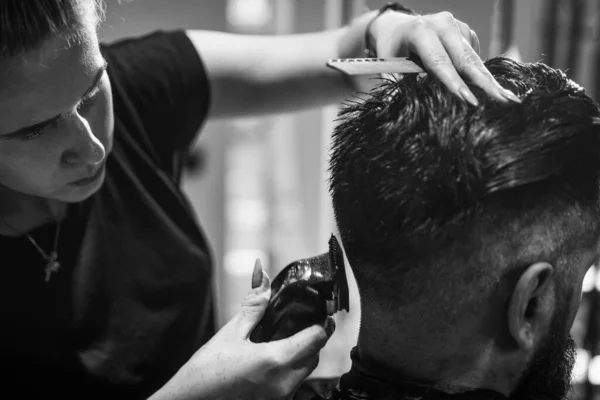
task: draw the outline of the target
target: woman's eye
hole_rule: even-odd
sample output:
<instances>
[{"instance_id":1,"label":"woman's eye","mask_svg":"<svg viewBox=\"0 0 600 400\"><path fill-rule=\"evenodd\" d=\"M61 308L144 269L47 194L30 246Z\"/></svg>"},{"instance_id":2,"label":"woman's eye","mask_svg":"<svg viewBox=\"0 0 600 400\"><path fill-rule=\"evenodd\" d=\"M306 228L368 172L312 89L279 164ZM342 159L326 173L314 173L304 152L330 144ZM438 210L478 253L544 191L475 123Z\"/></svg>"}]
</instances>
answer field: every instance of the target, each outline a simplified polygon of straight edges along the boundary
<instances>
[{"instance_id":1,"label":"woman's eye","mask_svg":"<svg viewBox=\"0 0 600 400\"><path fill-rule=\"evenodd\" d=\"M46 133L48 129L54 127L57 123L58 122L54 121L49 124L31 131L25 133L19 136L18 139L22 141L30 141L35 139L41 136Z\"/></svg>"},{"instance_id":2,"label":"woman's eye","mask_svg":"<svg viewBox=\"0 0 600 400\"><path fill-rule=\"evenodd\" d=\"M30 141L42 136L52 129L56 129L59 123L60 118L55 118L50 122L43 126L23 133L16 137L18 140L25 141Z\"/></svg>"},{"instance_id":3,"label":"woman's eye","mask_svg":"<svg viewBox=\"0 0 600 400\"><path fill-rule=\"evenodd\" d=\"M58 118L50 123L42 127L20 134L17 138L22 141L30 141L42 136L49 130L55 128L58 124ZM85 111L95 103L98 97L99 89L94 91L77 105L77 111Z\"/></svg>"},{"instance_id":4,"label":"woman's eye","mask_svg":"<svg viewBox=\"0 0 600 400\"><path fill-rule=\"evenodd\" d=\"M19 136L19 140L25 141L29 141L34 139L40 136L45 132L46 128L47 127L43 127L27 133L23 135Z\"/></svg>"},{"instance_id":5,"label":"woman's eye","mask_svg":"<svg viewBox=\"0 0 600 400\"><path fill-rule=\"evenodd\" d=\"M91 94L89 94L91 95L84 99L78 104L77 109L79 111L84 110L88 108L94 104L98 96L97 97L97 92Z\"/></svg>"}]
</instances>

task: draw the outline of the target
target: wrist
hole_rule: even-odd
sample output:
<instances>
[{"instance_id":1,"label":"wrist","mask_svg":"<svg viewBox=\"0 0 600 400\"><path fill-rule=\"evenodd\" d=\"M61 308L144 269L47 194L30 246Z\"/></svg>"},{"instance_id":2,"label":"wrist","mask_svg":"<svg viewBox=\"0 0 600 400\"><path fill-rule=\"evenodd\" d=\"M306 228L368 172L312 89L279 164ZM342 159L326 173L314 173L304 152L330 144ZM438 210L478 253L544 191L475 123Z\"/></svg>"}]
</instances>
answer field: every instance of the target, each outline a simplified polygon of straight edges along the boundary
<instances>
[{"instance_id":1,"label":"wrist","mask_svg":"<svg viewBox=\"0 0 600 400\"><path fill-rule=\"evenodd\" d=\"M168 382L150 397L146 400L202 400L215 399L217 394L220 395L222 394L214 388L213 382L206 377L208 375L194 365L194 358L182 366Z\"/></svg>"},{"instance_id":2,"label":"wrist","mask_svg":"<svg viewBox=\"0 0 600 400\"><path fill-rule=\"evenodd\" d=\"M337 47L337 58L372 58L377 57L377 38L384 36L381 33L386 26L394 26L394 23L389 20L396 18L398 13L413 15L418 15L417 13L397 3L389 3L377 10L371 11L355 19L347 26L341 29ZM373 86L373 82L367 82L366 77L359 77L343 75L343 79L346 87L355 92L362 92Z\"/></svg>"},{"instance_id":3,"label":"wrist","mask_svg":"<svg viewBox=\"0 0 600 400\"><path fill-rule=\"evenodd\" d=\"M364 53L363 57L371 58L375 58L378 56L377 47L377 38L383 36L380 34L382 27L391 26L394 24L386 21L396 18L398 13L409 15L418 15L416 12L398 3L387 3L386 5L382 6L368 23L365 28L364 35Z\"/></svg>"},{"instance_id":4,"label":"wrist","mask_svg":"<svg viewBox=\"0 0 600 400\"><path fill-rule=\"evenodd\" d=\"M338 58L354 58L377 57L377 38L383 27L389 24L388 20L395 18L394 13L399 13L411 15L420 15L413 10L403 6L398 3L389 3L379 9L366 13L352 21L350 24L341 30L340 37L337 50Z\"/></svg>"},{"instance_id":5,"label":"wrist","mask_svg":"<svg viewBox=\"0 0 600 400\"><path fill-rule=\"evenodd\" d=\"M336 58L365 58L365 30L370 21L377 15L377 11L371 11L355 19L348 25L340 29L337 44ZM364 92L368 91L369 87L368 77L362 76L352 76L341 73L337 73L343 84L345 96L349 92Z\"/></svg>"},{"instance_id":6,"label":"wrist","mask_svg":"<svg viewBox=\"0 0 600 400\"><path fill-rule=\"evenodd\" d=\"M361 58L365 57L365 31L370 22L374 19L379 11L375 10L362 15L353 20L351 23L340 29L340 34L337 47L337 58Z\"/></svg>"}]
</instances>

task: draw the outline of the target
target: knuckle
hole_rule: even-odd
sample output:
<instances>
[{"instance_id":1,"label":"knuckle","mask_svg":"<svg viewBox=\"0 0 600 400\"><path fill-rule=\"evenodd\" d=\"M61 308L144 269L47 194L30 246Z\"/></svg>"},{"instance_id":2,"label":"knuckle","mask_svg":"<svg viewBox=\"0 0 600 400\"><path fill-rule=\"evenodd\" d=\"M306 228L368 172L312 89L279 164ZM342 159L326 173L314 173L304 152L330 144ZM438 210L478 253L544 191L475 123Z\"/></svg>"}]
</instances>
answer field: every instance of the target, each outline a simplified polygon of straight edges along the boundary
<instances>
[{"instance_id":1,"label":"knuckle","mask_svg":"<svg viewBox=\"0 0 600 400\"><path fill-rule=\"evenodd\" d=\"M326 339L326 334L324 329L321 325L315 324L306 329L308 329L310 333L310 342L314 344L317 344Z\"/></svg>"},{"instance_id":2,"label":"knuckle","mask_svg":"<svg viewBox=\"0 0 600 400\"><path fill-rule=\"evenodd\" d=\"M257 298L249 297L242 301L242 307L241 312L243 316L251 316L256 314L259 310L260 303Z\"/></svg>"},{"instance_id":3,"label":"knuckle","mask_svg":"<svg viewBox=\"0 0 600 400\"><path fill-rule=\"evenodd\" d=\"M319 363L320 359L320 355L318 353L317 355L312 358L311 358L310 362L309 369L311 372L315 369L316 369Z\"/></svg>"},{"instance_id":4,"label":"knuckle","mask_svg":"<svg viewBox=\"0 0 600 400\"><path fill-rule=\"evenodd\" d=\"M316 354L326 345L329 338L324 330L325 329L319 328L314 334L312 338L311 345L310 349L311 353Z\"/></svg>"},{"instance_id":5,"label":"knuckle","mask_svg":"<svg viewBox=\"0 0 600 400\"><path fill-rule=\"evenodd\" d=\"M429 53L429 59L433 68L444 67L452 64L452 62L448 54L440 52L434 51L433 51Z\"/></svg>"},{"instance_id":6,"label":"knuckle","mask_svg":"<svg viewBox=\"0 0 600 400\"><path fill-rule=\"evenodd\" d=\"M242 302L242 306L245 310L245 308L249 308L253 310L262 306L269 301L269 298L262 293L261 294L256 288L245 297Z\"/></svg>"},{"instance_id":7,"label":"knuckle","mask_svg":"<svg viewBox=\"0 0 600 400\"><path fill-rule=\"evenodd\" d=\"M459 31L464 38L470 41L471 39L471 29L465 24L461 22L457 22L457 26Z\"/></svg>"},{"instance_id":8,"label":"knuckle","mask_svg":"<svg viewBox=\"0 0 600 400\"><path fill-rule=\"evenodd\" d=\"M280 397L285 397L291 393L294 388L286 381L288 380L282 380L282 381L275 385L273 389L273 394L277 397L282 398Z\"/></svg>"},{"instance_id":9,"label":"knuckle","mask_svg":"<svg viewBox=\"0 0 600 400\"><path fill-rule=\"evenodd\" d=\"M240 313L240 318L239 322L240 322L249 318L251 318L255 316L258 312L258 311L252 308L248 308L246 307L242 309Z\"/></svg>"},{"instance_id":10,"label":"knuckle","mask_svg":"<svg viewBox=\"0 0 600 400\"><path fill-rule=\"evenodd\" d=\"M319 328L315 334L315 341L319 344L324 345L328 341L329 337L324 327L320 326L319 327Z\"/></svg>"},{"instance_id":11,"label":"knuckle","mask_svg":"<svg viewBox=\"0 0 600 400\"><path fill-rule=\"evenodd\" d=\"M463 60L466 66L469 67L482 67L482 62L479 56L474 50L470 48L466 48L463 55Z\"/></svg>"},{"instance_id":12,"label":"knuckle","mask_svg":"<svg viewBox=\"0 0 600 400\"><path fill-rule=\"evenodd\" d=\"M437 14L438 18L446 23L450 23L454 24L455 23L455 19L451 12L447 11L444 11Z\"/></svg>"},{"instance_id":13,"label":"knuckle","mask_svg":"<svg viewBox=\"0 0 600 400\"><path fill-rule=\"evenodd\" d=\"M411 25L411 31L417 31L415 30L421 31L429 28L429 25L425 17L421 16L417 16L412 20Z\"/></svg>"},{"instance_id":14,"label":"knuckle","mask_svg":"<svg viewBox=\"0 0 600 400\"><path fill-rule=\"evenodd\" d=\"M272 348L264 352L265 356L264 361L264 366L266 370L274 370L279 369L284 366L284 364L280 353Z\"/></svg>"}]
</instances>

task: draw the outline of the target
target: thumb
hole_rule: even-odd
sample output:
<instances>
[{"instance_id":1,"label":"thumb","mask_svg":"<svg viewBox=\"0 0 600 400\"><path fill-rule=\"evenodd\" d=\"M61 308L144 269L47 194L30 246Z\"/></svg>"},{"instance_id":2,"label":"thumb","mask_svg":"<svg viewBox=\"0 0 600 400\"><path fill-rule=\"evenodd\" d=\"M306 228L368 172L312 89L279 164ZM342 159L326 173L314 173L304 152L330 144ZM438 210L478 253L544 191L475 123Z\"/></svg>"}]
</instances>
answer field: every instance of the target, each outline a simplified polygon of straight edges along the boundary
<instances>
[{"instance_id":1,"label":"thumb","mask_svg":"<svg viewBox=\"0 0 600 400\"><path fill-rule=\"evenodd\" d=\"M270 281L268 275L263 271L261 262L257 259L255 263L254 271L252 277L252 289L248 295L243 300L241 310L238 315L238 333L246 338L262 317L269 303L271 291L270 288Z\"/></svg>"},{"instance_id":2,"label":"thumb","mask_svg":"<svg viewBox=\"0 0 600 400\"><path fill-rule=\"evenodd\" d=\"M335 320L328 316L323 326L316 324L309 327L287 338L271 342L271 345L278 346L279 348L278 354L281 354L283 358L282 362L292 364L314 356L318 354L320 350L324 347L335 330Z\"/></svg>"}]
</instances>

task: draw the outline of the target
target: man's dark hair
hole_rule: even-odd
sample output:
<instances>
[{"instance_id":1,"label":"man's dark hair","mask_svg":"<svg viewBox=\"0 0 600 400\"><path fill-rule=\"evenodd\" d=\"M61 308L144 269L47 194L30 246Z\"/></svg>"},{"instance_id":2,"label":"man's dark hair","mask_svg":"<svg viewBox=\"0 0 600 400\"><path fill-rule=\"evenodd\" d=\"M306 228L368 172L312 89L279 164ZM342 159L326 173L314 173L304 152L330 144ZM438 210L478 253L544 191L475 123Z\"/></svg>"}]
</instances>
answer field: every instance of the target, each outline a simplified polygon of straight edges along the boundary
<instances>
[{"instance_id":1,"label":"man's dark hair","mask_svg":"<svg viewBox=\"0 0 600 400\"><path fill-rule=\"evenodd\" d=\"M485 65L499 83L522 99L522 103L501 103L491 99L476 87L470 87L481 103L475 108L450 93L436 78L408 75L400 80L389 79L361 100L346 104L340 114L340 122L333 135L330 188L337 224L363 300L374 302L385 308L404 306L425 296L444 296L448 303L440 305L442 313L452 319L452 308L477 307L482 298L476 296L489 294L502 277L534 261L549 261L559 268L584 245L591 244L597 239L600 162L600 111L598 105L562 72L540 63L524 64L504 58L493 58ZM465 284L476 291L469 306Z\"/></svg>"}]
</instances>

